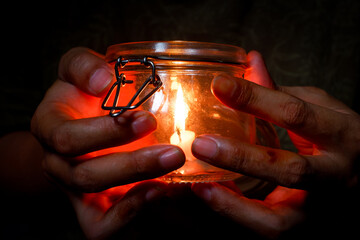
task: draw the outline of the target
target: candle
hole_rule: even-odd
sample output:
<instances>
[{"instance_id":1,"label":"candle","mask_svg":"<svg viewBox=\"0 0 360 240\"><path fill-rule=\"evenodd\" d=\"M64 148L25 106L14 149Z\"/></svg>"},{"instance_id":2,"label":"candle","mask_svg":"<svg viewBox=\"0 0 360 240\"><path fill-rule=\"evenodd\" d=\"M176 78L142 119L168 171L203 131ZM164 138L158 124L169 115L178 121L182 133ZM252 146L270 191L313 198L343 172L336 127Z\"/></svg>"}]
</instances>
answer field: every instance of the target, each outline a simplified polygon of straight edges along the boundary
<instances>
[{"instance_id":1,"label":"candle","mask_svg":"<svg viewBox=\"0 0 360 240\"><path fill-rule=\"evenodd\" d=\"M184 152L187 160L190 161L195 160L195 158L192 154L191 150L191 146L195 138L195 132L187 130L185 128L186 119L188 114L188 108L185 102L182 89L181 84L176 84L177 89L177 93L175 106L174 123L174 134L170 138L170 143L179 146Z\"/></svg>"},{"instance_id":2,"label":"candle","mask_svg":"<svg viewBox=\"0 0 360 240\"><path fill-rule=\"evenodd\" d=\"M179 131L181 132L176 132L172 135L170 139L170 143L179 146L184 152L187 160L190 161L194 160L196 158L192 155L191 148L192 142L194 141L195 137L195 133L191 131Z\"/></svg>"}]
</instances>

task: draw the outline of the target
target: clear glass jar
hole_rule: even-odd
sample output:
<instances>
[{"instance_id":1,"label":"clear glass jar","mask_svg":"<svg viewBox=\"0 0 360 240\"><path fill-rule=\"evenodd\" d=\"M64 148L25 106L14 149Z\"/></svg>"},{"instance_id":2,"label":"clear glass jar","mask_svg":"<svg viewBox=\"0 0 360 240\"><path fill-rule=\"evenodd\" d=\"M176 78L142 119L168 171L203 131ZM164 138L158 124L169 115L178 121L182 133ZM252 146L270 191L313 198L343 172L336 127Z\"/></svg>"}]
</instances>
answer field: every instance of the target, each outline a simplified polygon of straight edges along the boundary
<instances>
[{"instance_id":1,"label":"clear glass jar","mask_svg":"<svg viewBox=\"0 0 360 240\"><path fill-rule=\"evenodd\" d=\"M226 74L238 78L243 78L246 67L246 52L240 47L222 44L184 41L169 41L165 42L138 42L113 45L108 48L105 59L110 63L115 64L118 58L125 59L150 59L156 68L156 74L162 83L161 87L147 100L139 108L153 113L157 117L158 128L148 139L144 145L160 143L174 144L179 146L184 150L186 157L186 162L184 166L160 178L168 182L199 182L232 180L238 178L248 182L249 178L242 175L212 166L195 158L191 152L191 144L196 137L203 134L216 134L255 144L260 138L267 146L272 144L274 136L258 136L255 120L253 116L228 108L217 100L211 92L211 82L217 75ZM133 95L151 75L152 69L136 61L120 65L118 71L126 76L126 80L133 80L134 84L125 84L121 87L118 105L126 106ZM141 100L154 89L155 85L149 84L137 97L134 103ZM271 129L269 124L265 129Z\"/></svg>"}]
</instances>

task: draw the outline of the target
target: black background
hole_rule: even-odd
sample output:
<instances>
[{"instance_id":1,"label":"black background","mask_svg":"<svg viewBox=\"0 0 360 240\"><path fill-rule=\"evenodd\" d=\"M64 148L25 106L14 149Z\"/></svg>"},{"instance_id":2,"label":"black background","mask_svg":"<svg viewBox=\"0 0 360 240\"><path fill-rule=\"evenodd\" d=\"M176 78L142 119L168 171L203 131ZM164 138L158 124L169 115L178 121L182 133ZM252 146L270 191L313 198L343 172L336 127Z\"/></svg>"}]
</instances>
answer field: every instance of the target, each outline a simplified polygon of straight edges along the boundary
<instances>
[{"instance_id":1,"label":"black background","mask_svg":"<svg viewBox=\"0 0 360 240\"><path fill-rule=\"evenodd\" d=\"M280 85L313 85L324 89L359 112L357 92L359 88L359 2L350 0L338 1L286 1L282 0L228 1L203 0L199 1L163 1L159 0L147 1L78 1L62 1L42 3L18 1L3 5L1 9L2 49L2 65L3 73L0 85L1 107L3 115L1 119L1 133L16 130L20 126L25 129L34 110L46 90L57 77L57 64L62 54L76 46L85 46L104 54L109 45L123 42L151 40L190 40L225 43L241 46L247 51L258 50L263 54L273 79Z\"/></svg>"}]
</instances>

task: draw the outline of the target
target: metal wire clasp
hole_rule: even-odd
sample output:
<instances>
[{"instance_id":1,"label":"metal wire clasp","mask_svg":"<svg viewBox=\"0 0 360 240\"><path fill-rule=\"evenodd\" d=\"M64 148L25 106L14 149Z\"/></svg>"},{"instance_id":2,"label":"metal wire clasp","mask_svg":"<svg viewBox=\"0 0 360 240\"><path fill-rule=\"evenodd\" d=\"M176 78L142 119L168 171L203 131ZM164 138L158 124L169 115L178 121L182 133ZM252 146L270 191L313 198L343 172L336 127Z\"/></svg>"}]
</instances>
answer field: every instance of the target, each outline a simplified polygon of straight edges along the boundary
<instances>
[{"instance_id":1,"label":"metal wire clasp","mask_svg":"<svg viewBox=\"0 0 360 240\"><path fill-rule=\"evenodd\" d=\"M102 109L110 111L109 115L113 117L118 116L128 110L131 110L137 108L150 98L163 84L158 75L156 75L156 67L154 63L147 57L140 59L124 59L120 56L116 61L115 66L115 70L116 82L112 86L106 96L102 104ZM134 82L131 80L126 80L126 77L124 73L119 74L119 69L124 67L128 62L137 62L146 66L147 67L151 67L151 75L147 79L136 92L129 102L126 106L118 106L118 103L120 95L120 88L125 86L127 84L131 84ZM147 95L134 104L134 102L138 97L145 89L151 83L154 87L154 89L150 91ZM112 106L107 106L110 97L114 91L115 88L115 96Z\"/></svg>"}]
</instances>

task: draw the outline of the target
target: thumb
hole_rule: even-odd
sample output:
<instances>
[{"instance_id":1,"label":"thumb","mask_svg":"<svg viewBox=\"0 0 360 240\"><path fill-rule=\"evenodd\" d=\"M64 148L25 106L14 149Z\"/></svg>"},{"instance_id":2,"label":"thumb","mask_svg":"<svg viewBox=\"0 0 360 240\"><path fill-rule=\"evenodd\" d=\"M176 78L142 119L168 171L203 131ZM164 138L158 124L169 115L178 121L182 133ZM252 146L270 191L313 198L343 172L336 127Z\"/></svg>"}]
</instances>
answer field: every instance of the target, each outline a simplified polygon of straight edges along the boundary
<instances>
[{"instance_id":1,"label":"thumb","mask_svg":"<svg viewBox=\"0 0 360 240\"><path fill-rule=\"evenodd\" d=\"M273 89L275 88L275 84L273 80L271 78L269 74L263 59L260 53L256 51L250 51L247 56L249 67L246 71L245 76L246 79L259 85L261 85L265 87Z\"/></svg>"},{"instance_id":2,"label":"thumb","mask_svg":"<svg viewBox=\"0 0 360 240\"><path fill-rule=\"evenodd\" d=\"M89 94L96 96L102 95L109 86L112 80L113 76L113 71L103 58L103 56L89 49L81 47L77 47L70 50L62 56L59 65L58 73L61 80L67 82L71 83L83 91Z\"/></svg>"}]
</instances>

